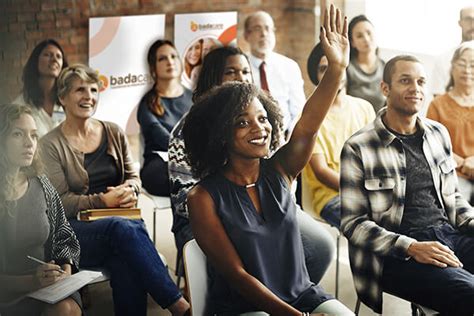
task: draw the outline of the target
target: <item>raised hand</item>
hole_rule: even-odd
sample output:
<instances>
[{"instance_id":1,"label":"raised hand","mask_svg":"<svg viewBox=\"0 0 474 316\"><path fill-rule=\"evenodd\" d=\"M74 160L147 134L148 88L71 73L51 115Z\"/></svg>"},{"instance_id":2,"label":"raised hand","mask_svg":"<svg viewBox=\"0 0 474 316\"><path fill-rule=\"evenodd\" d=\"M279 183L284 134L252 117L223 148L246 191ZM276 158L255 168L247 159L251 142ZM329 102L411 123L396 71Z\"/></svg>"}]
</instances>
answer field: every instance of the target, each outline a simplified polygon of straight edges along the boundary
<instances>
[{"instance_id":1,"label":"raised hand","mask_svg":"<svg viewBox=\"0 0 474 316\"><path fill-rule=\"evenodd\" d=\"M324 53L328 60L329 65L338 65L345 68L349 63L349 56L350 46L348 36L348 28L347 17L342 18L341 12L331 4L330 9L326 9L324 15L324 26L321 30L320 39Z\"/></svg>"}]
</instances>

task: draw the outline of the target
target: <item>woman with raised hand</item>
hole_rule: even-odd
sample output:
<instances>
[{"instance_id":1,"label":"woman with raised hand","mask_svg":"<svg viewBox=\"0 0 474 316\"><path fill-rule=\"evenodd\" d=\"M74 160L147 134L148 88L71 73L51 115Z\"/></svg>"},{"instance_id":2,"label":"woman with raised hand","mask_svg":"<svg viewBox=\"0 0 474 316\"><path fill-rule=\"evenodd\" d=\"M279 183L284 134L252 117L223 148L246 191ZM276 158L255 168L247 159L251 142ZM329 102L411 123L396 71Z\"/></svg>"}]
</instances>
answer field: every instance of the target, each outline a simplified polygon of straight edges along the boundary
<instances>
[{"instance_id":1,"label":"woman with raised hand","mask_svg":"<svg viewBox=\"0 0 474 316\"><path fill-rule=\"evenodd\" d=\"M189 191L200 179L192 175L191 167L186 158L185 146L182 131L185 117L176 125L171 134L169 149L169 172L171 187L171 197L173 213L173 231L178 252L178 260L177 275L183 275L182 268L179 264L184 244L195 237L190 226L188 210L186 204L187 195ZM205 57L197 85L193 93L194 102L198 100L213 88L229 81L239 81L253 83L251 67L247 57L239 48L228 46L214 49ZM335 248L333 238L321 225L302 210L297 210L297 218L304 249L306 266L312 282L318 284L326 271L333 257Z\"/></svg>"},{"instance_id":2,"label":"woman with raised hand","mask_svg":"<svg viewBox=\"0 0 474 316\"><path fill-rule=\"evenodd\" d=\"M95 71L84 65L78 64L64 69L58 80L58 97L65 110L66 120L41 139L41 147L48 176L60 195L66 210L66 214L79 240L81 247L80 267L105 267L110 271L115 315L147 315L147 292L163 309L169 309L172 315L184 315L189 306L170 277L146 230L142 220L134 220L117 217L110 217L90 222L77 221L78 211L97 208L129 208L135 206L140 188L140 182L137 174L134 170L125 135L116 124L92 118L97 108L99 95L99 78Z\"/></svg>"},{"instance_id":3,"label":"woman with raised hand","mask_svg":"<svg viewBox=\"0 0 474 316\"><path fill-rule=\"evenodd\" d=\"M59 43L52 39L48 39L39 43L33 50L23 70L23 87L22 94L13 101L14 104L21 104L28 105L32 110L32 114L36 122L39 136L40 138L60 123L64 118L64 113L57 99L57 89L56 82L62 69L68 66L67 60L63 50Z\"/></svg>"},{"instance_id":4,"label":"woman with raised hand","mask_svg":"<svg viewBox=\"0 0 474 316\"><path fill-rule=\"evenodd\" d=\"M192 92L181 84L180 79L182 71L182 66L177 52L172 42L165 40L157 40L151 46L147 55L147 59L151 75L154 80L153 86L144 96L140 102L137 114L137 118L145 144L143 166L140 173L143 186L148 192L154 195L169 196L169 183L167 159L163 159L158 152L167 153L171 130L192 105Z\"/></svg>"},{"instance_id":5,"label":"woman with raised hand","mask_svg":"<svg viewBox=\"0 0 474 316\"><path fill-rule=\"evenodd\" d=\"M457 165L457 169L459 189L464 198L472 204L474 203L474 92L474 41L469 41L461 44L455 51L452 57L450 79L445 94L436 97L431 103L428 109L427 117L443 124L448 130L450 135L453 148L453 155Z\"/></svg>"},{"instance_id":6,"label":"woman with raised hand","mask_svg":"<svg viewBox=\"0 0 474 316\"><path fill-rule=\"evenodd\" d=\"M239 82L225 83L197 101L186 117L183 132L186 148L194 175L203 178L188 194L188 202L191 224L196 240L208 258L210 282L208 301L209 313L218 315L237 314L253 315L257 311L263 311L272 315L293 315L297 316L320 313L327 313L335 315L354 315L351 311L310 281L304 262L303 247L296 219L297 206L291 193L291 184L310 158L316 134L336 94L348 63L349 47L347 36L347 21L342 19L340 11L331 6L330 13L326 10L324 27L321 33L321 39L329 64L326 73L317 89L308 100L287 144L281 147L269 158L273 148L278 148L282 125L282 118L274 101L252 84Z\"/></svg>"},{"instance_id":7,"label":"woman with raised hand","mask_svg":"<svg viewBox=\"0 0 474 316\"><path fill-rule=\"evenodd\" d=\"M385 63L378 55L378 49L375 36L375 29L369 19L364 15L358 15L350 21L348 29L348 35L350 43L350 62L347 71L347 94L356 97L364 99L371 103L376 113L385 105L385 99L380 88L380 84L382 81L383 71Z\"/></svg>"},{"instance_id":8,"label":"woman with raised hand","mask_svg":"<svg viewBox=\"0 0 474 316\"><path fill-rule=\"evenodd\" d=\"M41 174L37 148L38 138L37 127L30 108L24 105L0 105L0 269L0 315L81 315L81 300L78 292L55 304L48 304L28 298L20 299L25 294L55 283L77 270L79 259L79 244L74 233L65 216L62 204L57 192L46 177ZM49 263L40 265L26 257L31 256ZM15 303L4 304L8 301Z\"/></svg>"}]
</instances>

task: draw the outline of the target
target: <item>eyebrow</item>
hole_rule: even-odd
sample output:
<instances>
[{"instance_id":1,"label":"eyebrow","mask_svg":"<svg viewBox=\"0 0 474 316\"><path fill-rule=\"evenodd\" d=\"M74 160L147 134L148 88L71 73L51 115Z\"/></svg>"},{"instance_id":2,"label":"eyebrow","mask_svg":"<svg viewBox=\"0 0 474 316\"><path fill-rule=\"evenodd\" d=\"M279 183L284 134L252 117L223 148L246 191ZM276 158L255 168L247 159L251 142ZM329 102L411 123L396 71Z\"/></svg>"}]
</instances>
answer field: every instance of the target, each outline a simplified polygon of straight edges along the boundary
<instances>
[{"instance_id":1,"label":"eyebrow","mask_svg":"<svg viewBox=\"0 0 474 316\"><path fill-rule=\"evenodd\" d=\"M37 132L37 129L33 129L29 130L31 129L26 129L16 126L14 126L12 130L17 129L23 131L28 131L26 132L30 131L33 132Z\"/></svg>"}]
</instances>

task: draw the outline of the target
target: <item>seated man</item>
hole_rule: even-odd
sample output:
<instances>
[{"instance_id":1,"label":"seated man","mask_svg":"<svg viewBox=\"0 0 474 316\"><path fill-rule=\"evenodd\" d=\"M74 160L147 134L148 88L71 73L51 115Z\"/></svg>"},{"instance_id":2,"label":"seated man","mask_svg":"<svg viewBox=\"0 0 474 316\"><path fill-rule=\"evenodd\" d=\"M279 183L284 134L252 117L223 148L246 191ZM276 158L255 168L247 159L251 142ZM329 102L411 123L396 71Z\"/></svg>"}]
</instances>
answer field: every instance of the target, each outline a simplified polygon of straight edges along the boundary
<instances>
[{"instance_id":1,"label":"seated man","mask_svg":"<svg viewBox=\"0 0 474 316\"><path fill-rule=\"evenodd\" d=\"M457 180L448 131L440 124L417 115L423 104L426 78L423 66L414 56L397 56L386 63L381 88L387 99L387 108L380 111L375 121L351 137L344 146L341 157L341 189L342 215L341 229L350 242L350 256L355 285L360 299L378 313L382 313L382 291L431 308L448 315L474 315L474 305L474 209L462 198L457 189Z\"/></svg>"},{"instance_id":2,"label":"seated man","mask_svg":"<svg viewBox=\"0 0 474 316\"><path fill-rule=\"evenodd\" d=\"M312 211L331 225L339 228L341 219L339 187L340 154L345 141L356 132L375 118L375 114L372 106L369 102L362 99L346 95L345 88L346 80L341 80L340 88L318 133L316 143L310 160L303 170L303 184L308 190L312 205ZM328 61L319 42L315 47L308 58L308 73L311 80L315 85L319 84L328 66Z\"/></svg>"}]
</instances>

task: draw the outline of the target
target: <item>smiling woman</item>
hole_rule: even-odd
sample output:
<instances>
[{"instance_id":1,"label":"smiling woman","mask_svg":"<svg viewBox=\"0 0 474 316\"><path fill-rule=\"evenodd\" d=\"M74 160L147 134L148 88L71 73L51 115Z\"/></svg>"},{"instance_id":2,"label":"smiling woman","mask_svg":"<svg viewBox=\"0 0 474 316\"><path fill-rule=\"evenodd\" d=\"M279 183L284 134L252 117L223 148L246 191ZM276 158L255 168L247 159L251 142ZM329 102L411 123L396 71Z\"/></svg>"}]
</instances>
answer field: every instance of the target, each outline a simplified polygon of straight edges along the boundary
<instances>
[{"instance_id":1,"label":"smiling woman","mask_svg":"<svg viewBox=\"0 0 474 316\"><path fill-rule=\"evenodd\" d=\"M23 75L22 79L24 84L22 94L13 101L14 104L19 104L28 105L31 109L38 128L38 133L40 137L47 133L64 119L64 113L57 99L56 82L62 69L68 66L65 54L58 42L52 39L48 39L41 42L34 48L23 70Z\"/></svg>"},{"instance_id":2,"label":"smiling woman","mask_svg":"<svg viewBox=\"0 0 474 316\"><path fill-rule=\"evenodd\" d=\"M186 196L192 230L196 240L208 259L209 276L208 313L215 315L262 315L261 310L272 315L308 315L312 313L325 313L342 316L354 314L344 306L325 292L322 288L311 282L304 260L304 254L297 216L298 208L291 193L291 184L309 159L317 132L335 96L349 60L349 44L347 38L347 21L341 17L340 11L331 6L330 12L325 11L325 26L321 34L322 45L328 60L328 68L317 89L308 100L288 142L279 149L278 145L282 129L282 118L277 103L253 84L244 82L228 82L214 88L207 94L198 99L186 117L183 128L185 148L194 175L202 179Z\"/></svg>"},{"instance_id":3,"label":"smiling woman","mask_svg":"<svg viewBox=\"0 0 474 316\"><path fill-rule=\"evenodd\" d=\"M173 315L183 315L189 306L169 276L167 271L148 235L142 220L132 220L116 217L110 217L90 222L83 222L76 219L78 211L96 208L130 208L136 206L141 184L137 173L134 169L126 137L116 124L97 120L92 117L96 110L99 94L99 78L95 71L84 65L74 65L63 70L58 80L58 95L66 113L66 120L40 140L47 173L60 194L70 223L77 235L81 246L81 267L105 267L111 271L111 283L113 290L115 315L146 315L148 292L163 309L168 308Z\"/></svg>"}]
</instances>

